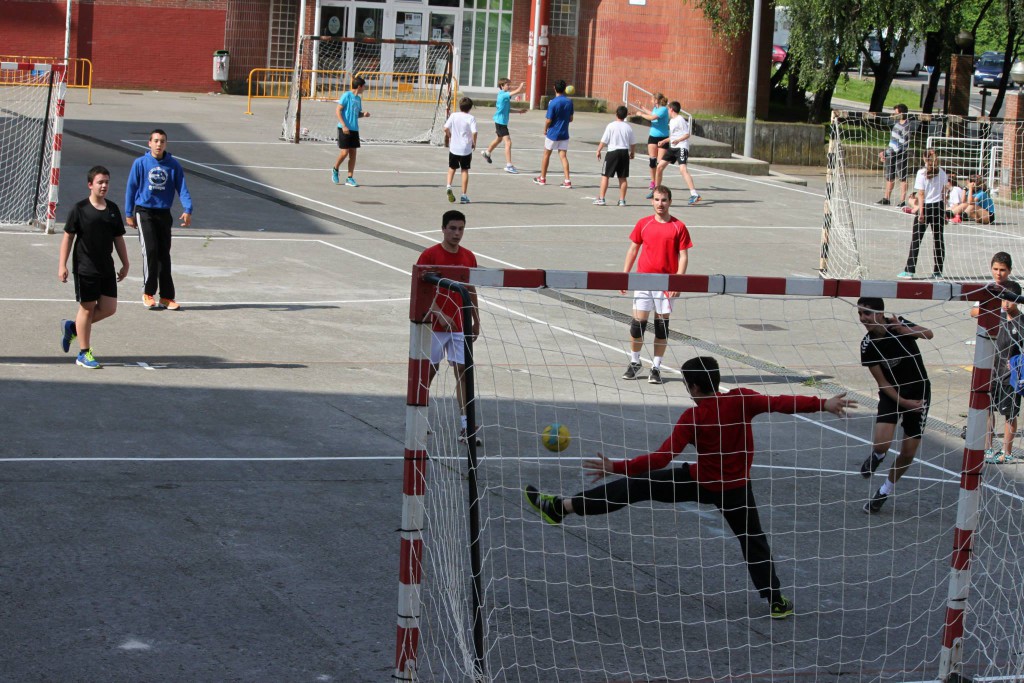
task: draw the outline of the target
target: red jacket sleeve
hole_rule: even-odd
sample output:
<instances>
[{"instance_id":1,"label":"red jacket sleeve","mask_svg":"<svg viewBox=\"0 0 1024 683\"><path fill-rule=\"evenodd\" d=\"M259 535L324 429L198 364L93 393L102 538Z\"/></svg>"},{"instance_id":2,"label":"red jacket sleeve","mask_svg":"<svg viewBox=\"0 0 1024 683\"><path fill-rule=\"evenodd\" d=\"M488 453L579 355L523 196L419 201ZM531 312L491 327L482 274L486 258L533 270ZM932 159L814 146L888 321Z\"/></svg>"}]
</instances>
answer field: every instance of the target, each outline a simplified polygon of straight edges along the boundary
<instances>
[{"instance_id":1,"label":"red jacket sleeve","mask_svg":"<svg viewBox=\"0 0 1024 683\"><path fill-rule=\"evenodd\" d=\"M755 394L744 402L747 412L746 416L748 420L756 415L767 412L782 413L786 414L818 412L824 409L826 399L810 396L788 395L780 395L768 396Z\"/></svg>"},{"instance_id":2,"label":"red jacket sleeve","mask_svg":"<svg viewBox=\"0 0 1024 683\"><path fill-rule=\"evenodd\" d=\"M680 417L669 436L658 449L654 452L627 460L613 461L613 473L630 476L640 474L666 467L675 456L682 452L689 443L694 443L695 431L693 416L694 407L684 412Z\"/></svg>"}]
</instances>

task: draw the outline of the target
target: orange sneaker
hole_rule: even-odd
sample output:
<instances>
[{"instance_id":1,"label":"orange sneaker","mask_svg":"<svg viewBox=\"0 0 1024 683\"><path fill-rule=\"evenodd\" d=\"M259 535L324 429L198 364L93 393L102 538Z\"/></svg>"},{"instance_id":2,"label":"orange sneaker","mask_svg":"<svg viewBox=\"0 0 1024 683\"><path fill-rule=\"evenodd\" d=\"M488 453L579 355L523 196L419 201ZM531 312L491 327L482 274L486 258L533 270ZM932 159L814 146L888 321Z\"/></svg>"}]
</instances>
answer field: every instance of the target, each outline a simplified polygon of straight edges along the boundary
<instances>
[{"instance_id":1,"label":"orange sneaker","mask_svg":"<svg viewBox=\"0 0 1024 683\"><path fill-rule=\"evenodd\" d=\"M176 310L180 310L180 306L175 300L171 299L161 298L160 301L161 306L167 309L172 311Z\"/></svg>"},{"instance_id":2,"label":"orange sneaker","mask_svg":"<svg viewBox=\"0 0 1024 683\"><path fill-rule=\"evenodd\" d=\"M159 308L156 299L152 296L144 293L143 298L143 303L147 308L151 310L155 310Z\"/></svg>"}]
</instances>

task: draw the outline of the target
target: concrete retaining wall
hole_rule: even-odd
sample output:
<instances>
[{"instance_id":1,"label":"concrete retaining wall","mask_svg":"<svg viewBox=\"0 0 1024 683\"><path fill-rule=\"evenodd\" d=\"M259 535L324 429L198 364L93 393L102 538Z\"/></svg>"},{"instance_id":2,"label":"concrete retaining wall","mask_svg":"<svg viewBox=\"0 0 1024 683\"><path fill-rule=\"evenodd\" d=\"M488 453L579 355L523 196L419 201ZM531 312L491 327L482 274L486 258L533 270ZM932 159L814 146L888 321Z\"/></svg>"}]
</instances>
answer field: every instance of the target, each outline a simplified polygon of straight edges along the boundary
<instances>
[{"instance_id":1,"label":"concrete retaining wall","mask_svg":"<svg viewBox=\"0 0 1024 683\"><path fill-rule=\"evenodd\" d=\"M755 126L754 157L774 164L816 166L824 166L826 162L827 138L827 126L792 123L757 122ZM702 121L694 120L694 135L732 145L733 153L743 154L745 122L741 121L715 120Z\"/></svg>"}]
</instances>

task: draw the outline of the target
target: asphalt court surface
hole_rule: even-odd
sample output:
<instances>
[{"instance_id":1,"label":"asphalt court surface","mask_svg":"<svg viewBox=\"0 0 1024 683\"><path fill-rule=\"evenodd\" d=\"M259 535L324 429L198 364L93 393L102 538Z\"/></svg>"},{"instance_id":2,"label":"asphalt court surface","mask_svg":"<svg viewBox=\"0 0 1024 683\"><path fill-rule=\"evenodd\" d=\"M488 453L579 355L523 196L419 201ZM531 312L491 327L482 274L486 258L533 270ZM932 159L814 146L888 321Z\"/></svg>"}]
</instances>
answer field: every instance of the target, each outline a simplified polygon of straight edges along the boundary
<instances>
[{"instance_id":1,"label":"asphalt court surface","mask_svg":"<svg viewBox=\"0 0 1024 683\"><path fill-rule=\"evenodd\" d=\"M330 145L279 143L282 102L256 101L253 116L244 116L244 100L222 96L100 91L89 108L77 91L69 94L59 216L87 192L84 173L97 162L112 170L110 198L122 206L125 174L154 126L168 130L170 152L183 162L196 208L192 229L176 229L172 256L182 312L148 311L140 303L141 267L133 230L127 236L132 269L121 288L118 314L94 328L93 345L105 369L88 373L59 351L59 321L75 313L72 285L56 281L59 236L0 231L0 262L8 276L0 298L6 321L0 331L0 393L5 437L0 449L1 570L11 578L0 608L0 638L12 645L0 664L0 677L12 680L188 680L373 681L389 677L393 658L408 336L409 269L421 250L439 240L440 215L451 207L443 195L447 151L420 145L363 147L358 154L359 189L333 186L328 171L338 150ZM490 166L477 154L471 173L465 242L484 266L620 271L633 222L646 214L646 159L638 154L627 207L593 207L600 167L593 150L610 115L578 114L570 154L574 190L558 189L559 165L553 158L547 188L530 182L539 167L543 117L536 112L511 119L517 177L503 173L501 146ZM822 198L820 169L807 169L807 187L696 167L691 170L704 201L685 208L686 189L674 168L665 175L694 239L689 272L816 277ZM934 365L939 382L964 382L970 350L950 350ZM479 110L479 149L491 139L490 111ZM680 385L669 383L662 403L683 406ZM611 301L608 314L628 312L628 301ZM677 344L668 363L678 366L687 347ZM626 358L615 350L604 357L610 368ZM853 431L865 436L870 421L861 419ZM794 336L810 321L793 321ZM372 116L363 126L386 125Z\"/></svg>"}]
</instances>

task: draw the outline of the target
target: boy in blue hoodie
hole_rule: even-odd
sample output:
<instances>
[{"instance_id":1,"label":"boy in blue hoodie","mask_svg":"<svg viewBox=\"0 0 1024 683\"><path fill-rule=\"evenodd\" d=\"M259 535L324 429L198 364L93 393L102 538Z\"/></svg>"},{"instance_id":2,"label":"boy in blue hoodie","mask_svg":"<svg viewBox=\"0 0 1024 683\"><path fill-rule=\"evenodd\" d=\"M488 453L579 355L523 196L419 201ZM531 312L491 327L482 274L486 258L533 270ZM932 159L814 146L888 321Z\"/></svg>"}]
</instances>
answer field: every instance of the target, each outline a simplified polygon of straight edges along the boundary
<instances>
[{"instance_id":1,"label":"boy in blue hoodie","mask_svg":"<svg viewBox=\"0 0 1024 683\"><path fill-rule=\"evenodd\" d=\"M175 290L171 272L171 231L173 220L170 210L177 192L183 209L180 219L182 227L190 227L193 208L182 166L166 151L167 135L162 129L154 129L149 136L149 153L135 160L128 177L125 204L126 223L130 227L138 229L142 248L144 289L143 302L150 310L162 309L179 310L180 306L175 300ZM159 290L159 300L155 297Z\"/></svg>"}]
</instances>

